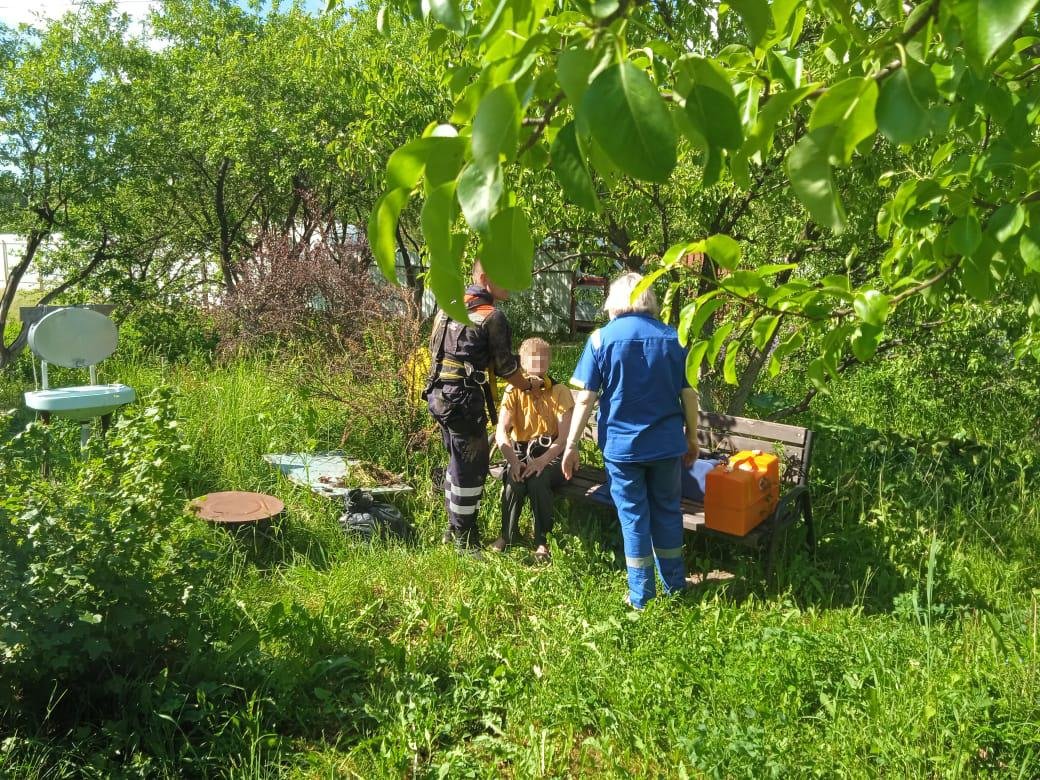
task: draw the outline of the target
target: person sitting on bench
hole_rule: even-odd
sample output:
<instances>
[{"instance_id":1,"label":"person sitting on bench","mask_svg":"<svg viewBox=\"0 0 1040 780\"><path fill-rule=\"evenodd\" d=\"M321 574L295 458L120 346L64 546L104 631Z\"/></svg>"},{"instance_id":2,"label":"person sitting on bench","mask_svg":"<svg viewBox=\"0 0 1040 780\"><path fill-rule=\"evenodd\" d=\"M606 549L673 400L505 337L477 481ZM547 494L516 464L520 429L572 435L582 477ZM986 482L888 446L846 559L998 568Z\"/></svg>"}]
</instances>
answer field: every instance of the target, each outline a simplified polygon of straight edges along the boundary
<instances>
[{"instance_id":1,"label":"person sitting on bench","mask_svg":"<svg viewBox=\"0 0 1040 780\"><path fill-rule=\"evenodd\" d=\"M535 557L541 560L548 559L547 534L551 531L553 520L553 489L564 481L560 459L570 427L573 404L572 392L564 385L555 384L547 374L551 358L551 346L540 338L531 338L521 343L520 362L524 373L543 379L542 388L528 392L518 392L511 385L506 388L501 407L495 441L507 461L502 499L502 534L492 545L492 549L501 552L511 543L517 532L519 519L526 498L530 499L534 528Z\"/></svg>"}]
</instances>

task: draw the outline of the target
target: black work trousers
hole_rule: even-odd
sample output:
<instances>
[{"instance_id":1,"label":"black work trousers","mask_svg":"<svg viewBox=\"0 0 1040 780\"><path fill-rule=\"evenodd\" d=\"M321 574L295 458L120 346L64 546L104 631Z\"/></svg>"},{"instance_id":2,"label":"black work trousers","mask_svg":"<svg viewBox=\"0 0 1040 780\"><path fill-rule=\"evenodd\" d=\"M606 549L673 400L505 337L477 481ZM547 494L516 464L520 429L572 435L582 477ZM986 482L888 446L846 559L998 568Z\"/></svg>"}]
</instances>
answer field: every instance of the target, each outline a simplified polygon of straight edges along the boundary
<instances>
[{"instance_id":1,"label":"black work trousers","mask_svg":"<svg viewBox=\"0 0 1040 780\"><path fill-rule=\"evenodd\" d=\"M561 461L558 457L537 475L514 481L509 475L508 466L504 475L504 485L502 497L502 526L501 537L510 544L516 536L525 499L529 499L532 511L534 530L534 542L536 546L545 545L553 524L553 490L565 481L562 472Z\"/></svg>"},{"instance_id":2,"label":"black work trousers","mask_svg":"<svg viewBox=\"0 0 1040 780\"><path fill-rule=\"evenodd\" d=\"M428 402L431 413L440 426L443 441L448 453L448 464L444 480L445 504L450 528L457 541L468 546L478 546L480 541L477 517L488 471L490 448L487 432L487 419L483 392L479 386L471 386L464 383L446 383L436 385L429 391Z\"/></svg>"}]
</instances>

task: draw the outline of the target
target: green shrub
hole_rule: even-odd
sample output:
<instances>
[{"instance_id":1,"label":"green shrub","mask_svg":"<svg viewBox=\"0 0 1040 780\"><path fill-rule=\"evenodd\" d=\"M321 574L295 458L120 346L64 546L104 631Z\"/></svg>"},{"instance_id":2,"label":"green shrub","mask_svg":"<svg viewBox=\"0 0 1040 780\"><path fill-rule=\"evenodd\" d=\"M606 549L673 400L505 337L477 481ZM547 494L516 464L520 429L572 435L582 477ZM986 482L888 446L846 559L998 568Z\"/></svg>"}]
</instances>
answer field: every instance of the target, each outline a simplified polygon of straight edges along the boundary
<instances>
[{"instance_id":1,"label":"green shrub","mask_svg":"<svg viewBox=\"0 0 1040 780\"><path fill-rule=\"evenodd\" d=\"M104 440L95 439L81 460L69 428L31 425L0 447L0 564L0 659L0 711L15 709L34 717L47 699L74 689L76 706L91 706L122 695L128 681L156 673L176 659L199 651L210 643L212 623L220 613L210 575L217 552L209 536L184 514L185 500L178 487L187 457L171 415L168 393L158 392L148 403L129 408ZM48 457L53 478L39 476L44 457Z\"/></svg>"},{"instance_id":2,"label":"green shrub","mask_svg":"<svg viewBox=\"0 0 1040 780\"><path fill-rule=\"evenodd\" d=\"M120 325L120 351L137 352L162 357L169 361L177 361L200 357L209 357L215 350L219 340L212 318L200 308L184 302L169 306L153 301L147 301L136 308Z\"/></svg>"}]
</instances>

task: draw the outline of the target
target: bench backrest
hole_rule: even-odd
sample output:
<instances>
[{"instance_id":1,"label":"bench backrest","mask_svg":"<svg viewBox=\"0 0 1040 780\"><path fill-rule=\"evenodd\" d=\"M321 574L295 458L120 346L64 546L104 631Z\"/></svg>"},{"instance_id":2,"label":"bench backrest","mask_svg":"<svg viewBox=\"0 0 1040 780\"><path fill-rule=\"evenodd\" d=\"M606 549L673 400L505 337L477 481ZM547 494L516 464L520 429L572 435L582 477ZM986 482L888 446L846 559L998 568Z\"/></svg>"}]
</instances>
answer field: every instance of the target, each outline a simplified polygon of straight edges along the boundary
<instances>
[{"instance_id":1,"label":"bench backrest","mask_svg":"<svg viewBox=\"0 0 1040 780\"><path fill-rule=\"evenodd\" d=\"M788 485L807 484L813 443L813 432L806 428L766 421L701 411L699 416L698 437L703 450L720 454L731 454L743 450L760 450L776 454L781 460L781 480ZM587 438L596 441L596 422L593 416L584 433Z\"/></svg>"},{"instance_id":2,"label":"bench backrest","mask_svg":"<svg viewBox=\"0 0 1040 780\"><path fill-rule=\"evenodd\" d=\"M760 450L774 453L781 459L781 481L791 485L808 483L814 432L806 428L761 420L701 411L698 429L698 437L702 447L712 452L730 454L743 450Z\"/></svg>"}]
</instances>

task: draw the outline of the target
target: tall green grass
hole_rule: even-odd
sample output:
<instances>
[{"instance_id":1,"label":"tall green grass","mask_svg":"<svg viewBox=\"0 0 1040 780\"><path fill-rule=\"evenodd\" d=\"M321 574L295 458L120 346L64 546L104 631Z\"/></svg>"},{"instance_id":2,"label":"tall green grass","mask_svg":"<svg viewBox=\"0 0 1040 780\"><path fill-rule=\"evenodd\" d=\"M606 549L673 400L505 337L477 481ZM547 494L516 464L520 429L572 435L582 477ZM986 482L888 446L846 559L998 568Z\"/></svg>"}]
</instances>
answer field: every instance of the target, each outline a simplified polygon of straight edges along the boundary
<instances>
[{"instance_id":1,"label":"tall green grass","mask_svg":"<svg viewBox=\"0 0 1040 780\"><path fill-rule=\"evenodd\" d=\"M624 610L625 574L617 562L617 521L587 510L558 506L552 565L535 565L524 545L481 561L461 558L436 542L444 520L441 499L429 486L427 468L444 460L437 440L405 459L401 440L372 421L355 421L351 451L395 469L409 462L415 493L399 502L421 530L417 547L359 545L346 540L335 521L341 508L283 481L261 458L263 452L336 448L348 421L338 405L310 397L261 360L242 358L223 365L169 364L143 357L106 366L107 375L139 389L170 384L191 461L185 497L219 489L263 490L286 498L288 513L271 536L227 539L219 567L253 637L217 650L192 685L194 707L208 714L194 725L175 711L157 711L146 738L114 735L96 723L57 734L46 725L12 734L0 749L0 774L28 777L106 776L134 771L146 776L308 777L703 776L1040 776L1040 676L1038 606L1040 514L1033 463L1009 437L987 444L896 435L926 430L955 433L960 422L892 396L873 400L869 383L852 384L805 419L819 430L812 489L821 545L815 562L801 550L801 530L791 531L775 585L762 582L759 559L688 536L687 559L694 570L728 569L736 578L709 582L682 598L660 599L639 615ZM491 483L480 519L489 536L498 529L498 490ZM581 345L558 348L552 372L565 381Z\"/></svg>"}]
</instances>

